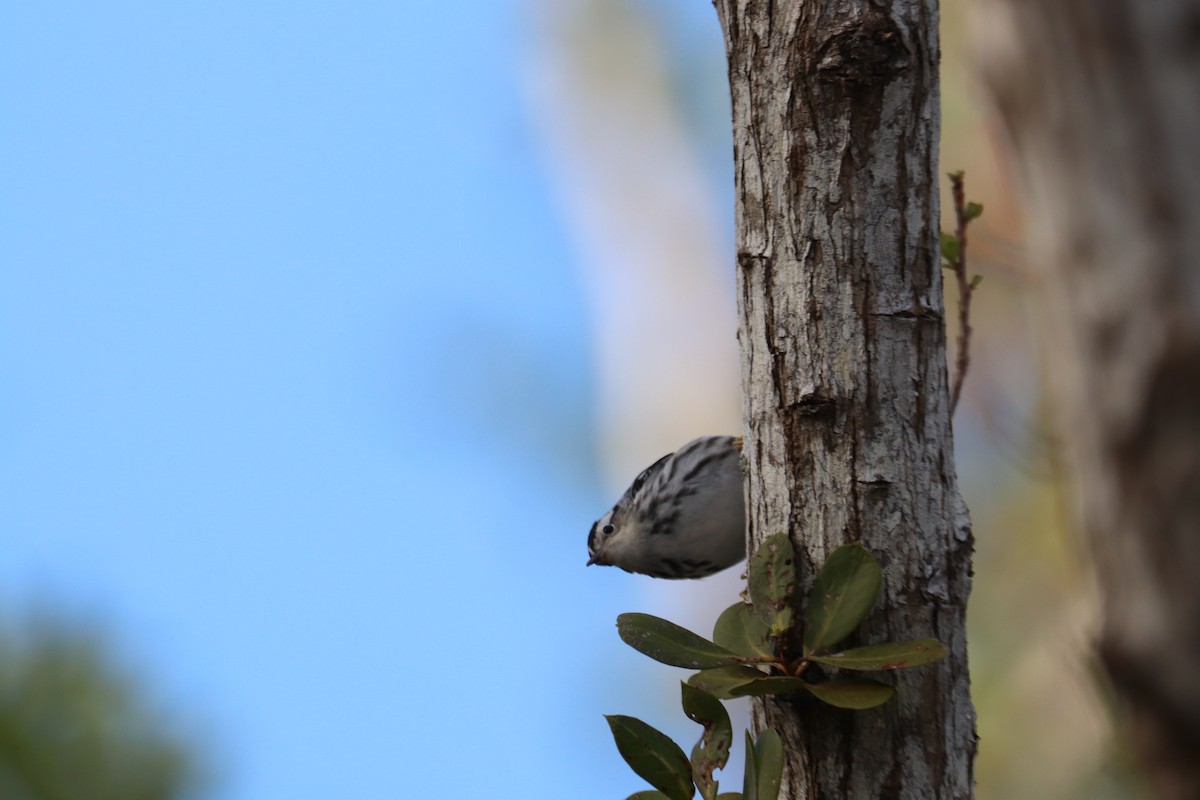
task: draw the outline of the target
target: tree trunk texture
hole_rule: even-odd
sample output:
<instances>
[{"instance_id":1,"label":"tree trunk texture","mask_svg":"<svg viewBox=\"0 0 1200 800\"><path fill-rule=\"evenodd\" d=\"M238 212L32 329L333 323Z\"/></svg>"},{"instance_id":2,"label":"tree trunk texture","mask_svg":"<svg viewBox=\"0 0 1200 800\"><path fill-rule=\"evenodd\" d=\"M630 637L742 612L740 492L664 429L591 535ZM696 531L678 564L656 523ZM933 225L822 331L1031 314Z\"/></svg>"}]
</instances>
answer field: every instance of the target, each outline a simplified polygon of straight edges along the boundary
<instances>
[{"instance_id":1,"label":"tree trunk texture","mask_svg":"<svg viewBox=\"0 0 1200 800\"><path fill-rule=\"evenodd\" d=\"M950 656L938 665L893 674L898 693L887 705L865 712L838 710L807 699L754 701L753 723L780 731L788 757L782 798L967 798L973 794L974 714L970 701L965 626L972 543L969 520L958 491L952 445L939 253L937 149L939 135L937 8L936 0L893 0L889 2L716 0L730 63L735 157L739 336L745 398L748 521L751 547L774 532L787 530L796 547L804 587L830 551L847 542L861 542L883 563L884 583L879 603L861 631L861 643L935 636L949 646Z\"/></svg>"},{"instance_id":2,"label":"tree trunk texture","mask_svg":"<svg viewBox=\"0 0 1200 800\"><path fill-rule=\"evenodd\" d=\"M1099 653L1131 724L1132 738L1159 797L1200 798L1200 4L1194 0L992 0L984 6L988 36L976 46L982 68L1011 138L1023 181L1032 260L1045 270L1062 435L1072 467L1079 521L1092 552L1104 608Z\"/></svg>"}]
</instances>

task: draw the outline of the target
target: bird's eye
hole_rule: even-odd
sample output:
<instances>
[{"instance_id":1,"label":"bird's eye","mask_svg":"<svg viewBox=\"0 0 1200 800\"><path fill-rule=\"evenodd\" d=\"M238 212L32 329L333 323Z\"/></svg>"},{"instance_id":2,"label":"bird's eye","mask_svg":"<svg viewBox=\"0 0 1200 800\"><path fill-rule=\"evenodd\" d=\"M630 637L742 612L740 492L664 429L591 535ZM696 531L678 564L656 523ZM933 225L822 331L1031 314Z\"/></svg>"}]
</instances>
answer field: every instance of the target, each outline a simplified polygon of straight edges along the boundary
<instances>
[{"instance_id":1,"label":"bird's eye","mask_svg":"<svg viewBox=\"0 0 1200 800\"><path fill-rule=\"evenodd\" d=\"M613 525L609 524L610 525L606 525L602 528L602 532L607 535L609 535L613 533L615 529Z\"/></svg>"}]
</instances>

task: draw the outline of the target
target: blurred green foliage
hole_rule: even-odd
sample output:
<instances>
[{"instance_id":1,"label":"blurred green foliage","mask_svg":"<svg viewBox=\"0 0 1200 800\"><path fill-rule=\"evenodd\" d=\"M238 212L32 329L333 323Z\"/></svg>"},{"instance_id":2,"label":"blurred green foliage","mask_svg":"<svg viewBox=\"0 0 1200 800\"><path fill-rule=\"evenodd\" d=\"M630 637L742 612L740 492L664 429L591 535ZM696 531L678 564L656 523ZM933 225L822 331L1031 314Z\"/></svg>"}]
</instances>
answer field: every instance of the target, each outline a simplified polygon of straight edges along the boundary
<instances>
[{"instance_id":1,"label":"blurred green foliage","mask_svg":"<svg viewBox=\"0 0 1200 800\"><path fill-rule=\"evenodd\" d=\"M0 797L4 800L167 800L191 796L198 783L198 772L190 748L150 706L134 682L115 667L97 635L60 623L43 619L20 629L0 627Z\"/></svg>"}]
</instances>

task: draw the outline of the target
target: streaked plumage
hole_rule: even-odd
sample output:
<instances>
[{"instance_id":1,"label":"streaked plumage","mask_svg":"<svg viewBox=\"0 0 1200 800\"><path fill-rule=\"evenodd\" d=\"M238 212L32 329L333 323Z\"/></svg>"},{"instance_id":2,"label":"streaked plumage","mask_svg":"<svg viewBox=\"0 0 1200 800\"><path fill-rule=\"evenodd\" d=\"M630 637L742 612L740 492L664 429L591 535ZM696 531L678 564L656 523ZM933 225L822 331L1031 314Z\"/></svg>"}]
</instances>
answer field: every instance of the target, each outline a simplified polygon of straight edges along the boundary
<instances>
[{"instance_id":1,"label":"streaked plumage","mask_svg":"<svg viewBox=\"0 0 1200 800\"><path fill-rule=\"evenodd\" d=\"M641 472L611 510L594 523L588 537L589 564L611 565L654 577L676 579L705 577L740 562L745 557L745 514L740 460L742 437L708 435L691 441L672 454L663 457Z\"/></svg>"}]
</instances>

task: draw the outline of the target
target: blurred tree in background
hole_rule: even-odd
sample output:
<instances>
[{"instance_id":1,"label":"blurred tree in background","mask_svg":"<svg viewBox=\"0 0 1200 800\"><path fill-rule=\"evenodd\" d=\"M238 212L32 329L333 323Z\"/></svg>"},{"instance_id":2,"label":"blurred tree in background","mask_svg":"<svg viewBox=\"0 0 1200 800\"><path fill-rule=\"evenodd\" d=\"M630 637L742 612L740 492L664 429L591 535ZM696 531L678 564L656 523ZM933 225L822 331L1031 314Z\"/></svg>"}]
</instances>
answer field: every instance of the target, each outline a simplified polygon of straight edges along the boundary
<instances>
[{"instance_id":1,"label":"blurred tree in background","mask_svg":"<svg viewBox=\"0 0 1200 800\"><path fill-rule=\"evenodd\" d=\"M19 630L12 626L0 628L0 797L4 800L173 800L193 795L200 774L186 742L173 731L166 720L153 711L137 684L116 667L96 634L44 618Z\"/></svg>"},{"instance_id":2,"label":"blurred tree in background","mask_svg":"<svg viewBox=\"0 0 1200 800\"><path fill-rule=\"evenodd\" d=\"M1103 612L1094 640L1105 675L1120 702L1121 722L1157 797L1184 800L1200 797L1200 600L1195 581L1200 568L1200 266L1200 69L1200 4L1193 0L1106 0L1084 4L991 0L979 6L990 35L981 41L977 58L1009 142L1026 212L1031 259L1044 274L1057 421L1071 478L1075 526L1088 545Z\"/></svg>"}]
</instances>

